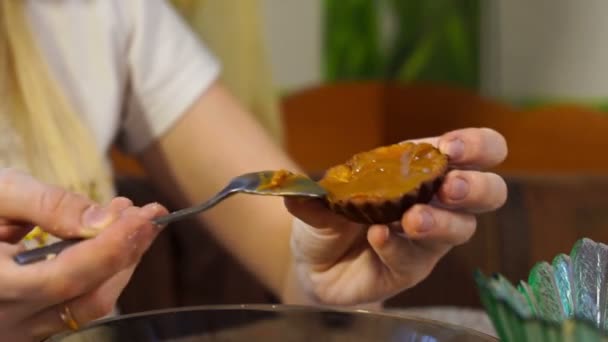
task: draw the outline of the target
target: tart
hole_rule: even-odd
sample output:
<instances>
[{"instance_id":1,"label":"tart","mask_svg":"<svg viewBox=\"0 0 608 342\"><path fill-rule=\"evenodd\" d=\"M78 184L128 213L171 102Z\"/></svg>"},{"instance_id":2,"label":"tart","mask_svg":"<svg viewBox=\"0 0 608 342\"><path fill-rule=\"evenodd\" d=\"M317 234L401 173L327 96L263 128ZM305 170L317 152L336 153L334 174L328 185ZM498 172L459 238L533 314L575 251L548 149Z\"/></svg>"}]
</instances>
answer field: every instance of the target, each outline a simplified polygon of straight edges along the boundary
<instances>
[{"instance_id":1,"label":"tart","mask_svg":"<svg viewBox=\"0 0 608 342\"><path fill-rule=\"evenodd\" d=\"M343 164L330 168L318 183L327 191L326 200L330 208L334 211L345 216L352 221L369 224L384 224L398 221L406 210L417 203L428 203L440 186L448 169L448 157L432 145L427 143L404 142L359 153L353 156Z\"/></svg>"}]
</instances>

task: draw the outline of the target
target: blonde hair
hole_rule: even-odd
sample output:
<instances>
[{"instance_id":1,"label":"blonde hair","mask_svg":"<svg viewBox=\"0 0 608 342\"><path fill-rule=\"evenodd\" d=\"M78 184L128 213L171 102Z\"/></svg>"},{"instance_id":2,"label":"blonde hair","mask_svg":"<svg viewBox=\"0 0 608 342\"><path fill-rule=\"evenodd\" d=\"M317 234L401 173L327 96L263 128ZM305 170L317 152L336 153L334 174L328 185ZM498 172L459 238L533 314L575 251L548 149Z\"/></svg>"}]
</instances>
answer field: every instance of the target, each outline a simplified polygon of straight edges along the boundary
<instances>
[{"instance_id":1,"label":"blonde hair","mask_svg":"<svg viewBox=\"0 0 608 342\"><path fill-rule=\"evenodd\" d=\"M112 179L92 133L59 90L36 44L25 13L25 0L0 0L0 120L4 126L11 127L0 134L11 134L12 139L5 138L0 147L2 167L20 167L39 179L86 195L100 202L107 201L112 194Z\"/></svg>"}]
</instances>

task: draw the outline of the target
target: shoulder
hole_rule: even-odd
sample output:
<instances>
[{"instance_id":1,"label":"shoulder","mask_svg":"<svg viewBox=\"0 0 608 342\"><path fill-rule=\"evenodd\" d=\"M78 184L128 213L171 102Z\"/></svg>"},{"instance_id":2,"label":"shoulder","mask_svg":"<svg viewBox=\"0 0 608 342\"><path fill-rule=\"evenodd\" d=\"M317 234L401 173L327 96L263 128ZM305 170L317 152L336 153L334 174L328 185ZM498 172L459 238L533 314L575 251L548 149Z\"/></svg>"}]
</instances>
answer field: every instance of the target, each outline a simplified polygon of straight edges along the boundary
<instances>
[{"instance_id":1,"label":"shoulder","mask_svg":"<svg viewBox=\"0 0 608 342\"><path fill-rule=\"evenodd\" d=\"M72 28L76 24L109 29L105 33L121 34L134 30L141 29L142 23L148 23L168 17L173 17L177 15L170 1L166 0L50 0L46 1L34 0L27 0L27 10L34 21L52 22L58 25L69 23Z\"/></svg>"}]
</instances>

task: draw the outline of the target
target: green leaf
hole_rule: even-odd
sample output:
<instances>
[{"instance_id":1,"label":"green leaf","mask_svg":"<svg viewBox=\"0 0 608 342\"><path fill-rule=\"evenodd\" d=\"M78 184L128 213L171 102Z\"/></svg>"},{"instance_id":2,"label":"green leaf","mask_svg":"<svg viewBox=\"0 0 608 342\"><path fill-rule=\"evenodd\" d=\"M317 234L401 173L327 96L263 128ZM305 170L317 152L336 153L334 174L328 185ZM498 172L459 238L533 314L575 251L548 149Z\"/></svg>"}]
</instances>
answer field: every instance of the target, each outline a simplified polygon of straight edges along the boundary
<instances>
[{"instance_id":1,"label":"green leaf","mask_svg":"<svg viewBox=\"0 0 608 342\"><path fill-rule=\"evenodd\" d=\"M433 48L435 40L435 35L430 35L419 42L410 55L404 62L398 73L400 79L404 81L410 81L416 79L419 74L421 73L433 52Z\"/></svg>"}]
</instances>

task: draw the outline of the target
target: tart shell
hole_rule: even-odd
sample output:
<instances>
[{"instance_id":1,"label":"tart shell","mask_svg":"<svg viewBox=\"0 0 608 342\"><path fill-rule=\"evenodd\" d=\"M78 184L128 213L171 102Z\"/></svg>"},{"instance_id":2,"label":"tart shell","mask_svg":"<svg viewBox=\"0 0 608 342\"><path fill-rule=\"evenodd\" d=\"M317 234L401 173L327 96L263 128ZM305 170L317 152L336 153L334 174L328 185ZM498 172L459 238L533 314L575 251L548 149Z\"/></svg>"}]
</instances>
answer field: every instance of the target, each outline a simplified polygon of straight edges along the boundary
<instances>
[{"instance_id":1,"label":"tart shell","mask_svg":"<svg viewBox=\"0 0 608 342\"><path fill-rule=\"evenodd\" d=\"M448 170L448 158L433 146L424 143L420 144L408 143L412 146L410 151L418 148L421 154L432 154L432 169L429 174L424 176L424 180L395 195L387 196L379 195L373 191L369 193L354 191L351 195L327 196L324 200L331 210L355 222L367 224L386 224L400 220L404 212L416 204L430 202L433 197L440 187ZM345 163L330 169L319 183L331 194L331 181L324 180L332 175L332 169L351 165L356 155ZM403 147L399 144L379 148L365 153L368 154L377 151L385 151L392 148L398 149ZM394 165L398 165L401 155L396 153L387 158L393 158ZM376 152L383 158L387 159L385 152ZM389 188L392 184L388 182L385 186Z\"/></svg>"}]
</instances>

